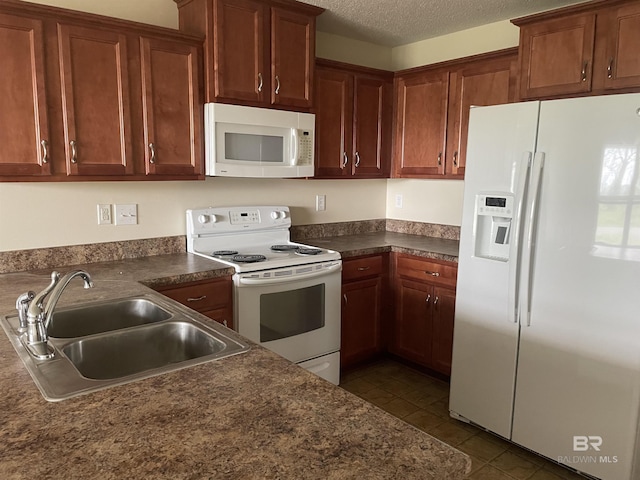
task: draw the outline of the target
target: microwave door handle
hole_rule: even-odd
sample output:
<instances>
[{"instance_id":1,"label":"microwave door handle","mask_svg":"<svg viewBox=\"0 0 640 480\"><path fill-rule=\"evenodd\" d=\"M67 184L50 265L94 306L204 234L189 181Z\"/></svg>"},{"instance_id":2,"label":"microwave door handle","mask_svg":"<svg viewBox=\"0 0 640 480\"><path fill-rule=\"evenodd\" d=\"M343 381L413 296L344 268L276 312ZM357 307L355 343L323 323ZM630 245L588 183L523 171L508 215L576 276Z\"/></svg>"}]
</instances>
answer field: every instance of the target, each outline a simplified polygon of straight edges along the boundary
<instances>
[{"instance_id":1,"label":"microwave door handle","mask_svg":"<svg viewBox=\"0 0 640 480\"><path fill-rule=\"evenodd\" d=\"M292 143L292 155L291 164L293 165L297 165L298 161L298 155L299 137L299 133L297 129L293 128L292 131L291 139Z\"/></svg>"}]
</instances>

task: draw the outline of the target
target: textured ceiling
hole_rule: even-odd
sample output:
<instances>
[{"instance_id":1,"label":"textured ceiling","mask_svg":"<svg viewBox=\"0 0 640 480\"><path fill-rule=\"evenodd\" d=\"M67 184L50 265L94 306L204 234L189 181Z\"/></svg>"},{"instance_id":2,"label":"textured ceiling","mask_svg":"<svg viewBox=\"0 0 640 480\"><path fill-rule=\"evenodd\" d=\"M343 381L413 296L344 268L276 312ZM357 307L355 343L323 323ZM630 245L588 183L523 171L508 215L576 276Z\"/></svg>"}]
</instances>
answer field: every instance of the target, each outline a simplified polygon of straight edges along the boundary
<instances>
[{"instance_id":1,"label":"textured ceiling","mask_svg":"<svg viewBox=\"0 0 640 480\"><path fill-rule=\"evenodd\" d=\"M581 3L585 0L300 0L304 2L322 7L327 10L318 17L317 29L322 32L335 34L390 47L406 44L486 24L518 17L571 4Z\"/></svg>"}]
</instances>

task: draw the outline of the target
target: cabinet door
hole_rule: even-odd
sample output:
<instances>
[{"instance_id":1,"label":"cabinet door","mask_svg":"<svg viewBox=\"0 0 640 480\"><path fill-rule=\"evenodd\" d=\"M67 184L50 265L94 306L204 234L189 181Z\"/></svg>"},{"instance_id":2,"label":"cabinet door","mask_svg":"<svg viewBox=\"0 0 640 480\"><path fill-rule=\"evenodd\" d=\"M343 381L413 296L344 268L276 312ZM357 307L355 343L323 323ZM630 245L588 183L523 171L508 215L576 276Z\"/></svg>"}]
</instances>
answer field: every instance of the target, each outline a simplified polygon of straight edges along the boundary
<instances>
[{"instance_id":1,"label":"cabinet door","mask_svg":"<svg viewBox=\"0 0 640 480\"><path fill-rule=\"evenodd\" d=\"M0 96L2 103L0 110L0 143L2 151L0 158L0 175L50 175L48 152L49 134L47 116L47 105L44 76L44 51L42 22L36 19L0 14L0 58L2 58L2 73L0 77Z\"/></svg>"},{"instance_id":2,"label":"cabinet door","mask_svg":"<svg viewBox=\"0 0 640 480\"><path fill-rule=\"evenodd\" d=\"M353 160L351 151L352 145L352 108L353 76L350 74L320 67L316 69L316 83L315 87L316 123L315 130L316 140L315 163L315 176L332 178L350 175L350 166Z\"/></svg>"},{"instance_id":3,"label":"cabinet door","mask_svg":"<svg viewBox=\"0 0 640 480\"><path fill-rule=\"evenodd\" d=\"M216 99L233 99L264 103L268 101L269 84L268 57L269 44L265 42L268 34L266 30L268 10L264 3L254 0L215 0L214 31L215 40L214 53L214 95Z\"/></svg>"},{"instance_id":4,"label":"cabinet door","mask_svg":"<svg viewBox=\"0 0 640 480\"><path fill-rule=\"evenodd\" d=\"M522 26L520 37L520 65L521 77L520 96L524 99L589 92L591 88L593 54L594 50L595 14L581 14L553 20Z\"/></svg>"},{"instance_id":5,"label":"cabinet door","mask_svg":"<svg viewBox=\"0 0 640 480\"><path fill-rule=\"evenodd\" d=\"M397 280L396 317L393 333L392 351L399 356L427 367L431 365L432 347L431 343L432 331L432 318L431 305L433 301L433 287L429 285L410 281L401 278Z\"/></svg>"},{"instance_id":6,"label":"cabinet door","mask_svg":"<svg viewBox=\"0 0 640 480\"><path fill-rule=\"evenodd\" d=\"M382 277L376 277L370 279L347 283L342 286L343 297L341 331L341 367L345 368L356 363L370 358L380 351L380 306L382 286Z\"/></svg>"},{"instance_id":7,"label":"cabinet door","mask_svg":"<svg viewBox=\"0 0 640 480\"><path fill-rule=\"evenodd\" d=\"M366 77L356 76L354 83L354 119L353 156L352 171L355 176L376 177L383 177L388 175L389 155L389 141L386 129L391 121L387 116L388 110L386 97L388 93L385 80Z\"/></svg>"},{"instance_id":8,"label":"cabinet door","mask_svg":"<svg viewBox=\"0 0 640 480\"><path fill-rule=\"evenodd\" d=\"M466 161L467 135L468 131L470 106L478 106L495 105L509 102L512 98L510 87L512 62L516 61L515 56L503 59L486 61L463 68L452 75L452 98L449 109L450 116L448 132L447 163L447 173L453 176L464 176Z\"/></svg>"},{"instance_id":9,"label":"cabinet door","mask_svg":"<svg viewBox=\"0 0 640 480\"><path fill-rule=\"evenodd\" d=\"M633 87L640 86L640 4L636 3L614 9L609 15L608 23L609 25L607 42L606 65L606 78L604 84L606 89Z\"/></svg>"},{"instance_id":10,"label":"cabinet door","mask_svg":"<svg viewBox=\"0 0 640 480\"><path fill-rule=\"evenodd\" d=\"M143 110L146 174L192 175L202 174L202 120L200 92L200 65L197 47L153 38L141 38L142 80Z\"/></svg>"},{"instance_id":11,"label":"cabinet door","mask_svg":"<svg viewBox=\"0 0 640 480\"><path fill-rule=\"evenodd\" d=\"M200 313L217 322L228 328L233 329L233 316L232 312L230 308L224 307L226 308L221 308L209 310L201 311Z\"/></svg>"},{"instance_id":12,"label":"cabinet door","mask_svg":"<svg viewBox=\"0 0 640 480\"><path fill-rule=\"evenodd\" d=\"M312 87L315 56L315 18L276 7L271 7L271 103L275 105L309 108L312 102Z\"/></svg>"},{"instance_id":13,"label":"cabinet door","mask_svg":"<svg viewBox=\"0 0 640 480\"><path fill-rule=\"evenodd\" d=\"M451 375L451 366L455 310L455 290L438 287L434 287L433 312L432 349L432 368L446 375Z\"/></svg>"},{"instance_id":14,"label":"cabinet door","mask_svg":"<svg viewBox=\"0 0 640 480\"><path fill-rule=\"evenodd\" d=\"M397 84L397 127L396 131L395 172L396 176L421 176L440 175L444 174L444 164L449 84L449 72L437 72L403 78L399 78Z\"/></svg>"},{"instance_id":15,"label":"cabinet door","mask_svg":"<svg viewBox=\"0 0 640 480\"><path fill-rule=\"evenodd\" d=\"M120 175L133 173L133 164L131 150L131 121L127 64L127 44L125 35L117 32L69 25L58 24L58 34L60 53L61 85L62 90L66 167L68 175Z\"/></svg>"}]
</instances>

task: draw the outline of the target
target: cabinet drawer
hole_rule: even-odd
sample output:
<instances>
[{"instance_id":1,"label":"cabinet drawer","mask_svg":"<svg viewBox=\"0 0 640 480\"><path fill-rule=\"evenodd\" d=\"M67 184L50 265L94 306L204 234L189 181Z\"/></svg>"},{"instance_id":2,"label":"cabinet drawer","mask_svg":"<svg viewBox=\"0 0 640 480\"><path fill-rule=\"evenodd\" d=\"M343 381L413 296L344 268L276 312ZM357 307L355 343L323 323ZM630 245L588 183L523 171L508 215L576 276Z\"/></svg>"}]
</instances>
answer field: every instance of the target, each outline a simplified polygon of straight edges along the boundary
<instances>
[{"instance_id":1,"label":"cabinet drawer","mask_svg":"<svg viewBox=\"0 0 640 480\"><path fill-rule=\"evenodd\" d=\"M182 286L160 290L161 293L175 300L180 303L200 312L213 309L217 307L223 307L231 304L232 294L232 282L228 279L208 281L186 284Z\"/></svg>"},{"instance_id":2,"label":"cabinet drawer","mask_svg":"<svg viewBox=\"0 0 640 480\"><path fill-rule=\"evenodd\" d=\"M372 256L346 260L343 262L342 281L349 281L374 276L381 275L383 271L383 260L381 255Z\"/></svg>"},{"instance_id":3,"label":"cabinet drawer","mask_svg":"<svg viewBox=\"0 0 640 480\"><path fill-rule=\"evenodd\" d=\"M397 256L397 275L416 280L442 285L455 286L457 274L457 265L449 262L445 262L430 260L424 260L416 257L406 256Z\"/></svg>"}]
</instances>

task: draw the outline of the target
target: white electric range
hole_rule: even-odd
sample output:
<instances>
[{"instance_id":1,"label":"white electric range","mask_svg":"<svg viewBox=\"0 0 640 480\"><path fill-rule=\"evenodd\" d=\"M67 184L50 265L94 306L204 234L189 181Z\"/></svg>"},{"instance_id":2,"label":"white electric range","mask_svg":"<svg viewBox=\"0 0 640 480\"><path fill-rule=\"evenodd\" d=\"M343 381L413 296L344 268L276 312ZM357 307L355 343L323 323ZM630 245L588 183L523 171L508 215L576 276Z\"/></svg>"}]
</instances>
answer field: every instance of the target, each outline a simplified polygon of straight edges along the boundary
<instances>
[{"instance_id":1,"label":"white electric range","mask_svg":"<svg viewBox=\"0 0 640 480\"><path fill-rule=\"evenodd\" d=\"M242 206L238 207L213 207L187 210L187 251L232 266L236 272L233 276L234 288L234 327L239 333L328 380L335 384L339 383L341 260L339 252L296 243L290 241L291 215L287 206Z\"/></svg>"}]
</instances>

